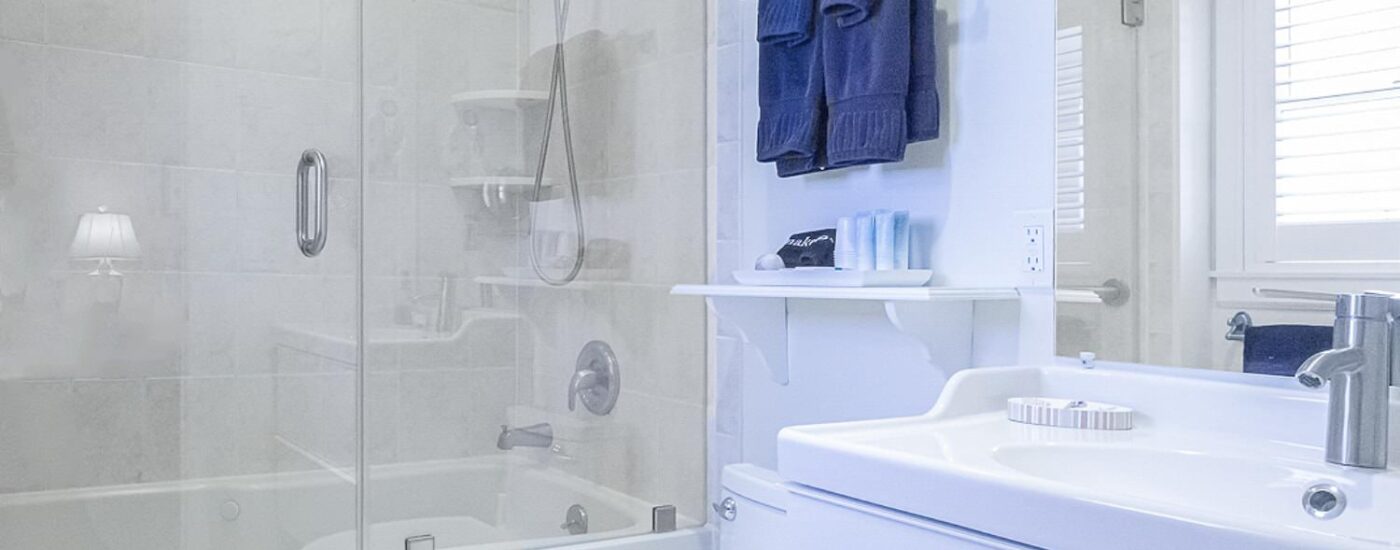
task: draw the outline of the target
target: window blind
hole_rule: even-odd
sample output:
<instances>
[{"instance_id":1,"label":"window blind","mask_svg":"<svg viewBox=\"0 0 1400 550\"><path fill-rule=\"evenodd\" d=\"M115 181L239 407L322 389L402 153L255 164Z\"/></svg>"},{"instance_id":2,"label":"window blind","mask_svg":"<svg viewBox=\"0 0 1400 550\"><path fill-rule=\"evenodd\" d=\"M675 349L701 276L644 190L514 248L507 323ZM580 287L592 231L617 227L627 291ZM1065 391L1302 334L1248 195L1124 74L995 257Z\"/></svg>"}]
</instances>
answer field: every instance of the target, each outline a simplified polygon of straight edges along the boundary
<instances>
[{"instance_id":1,"label":"window blind","mask_svg":"<svg viewBox=\"0 0 1400 550\"><path fill-rule=\"evenodd\" d=\"M1275 71L1275 178L1276 224L1284 225L1400 222L1400 0L1276 0Z\"/></svg>"},{"instance_id":2,"label":"window blind","mask_svg":"<svg viewBox=\"0 0 1400 550\"><path fill-rule=\"evenodd\" d=\"M1082 232L1086 226L1085 203L1085 115L1083 29L1077 26L1058 30L1056 42L1056 98L1057 102L1056 155L1057 172L1056 177L1056 228L1062 232Z\"/></svg>"}]
</instances>

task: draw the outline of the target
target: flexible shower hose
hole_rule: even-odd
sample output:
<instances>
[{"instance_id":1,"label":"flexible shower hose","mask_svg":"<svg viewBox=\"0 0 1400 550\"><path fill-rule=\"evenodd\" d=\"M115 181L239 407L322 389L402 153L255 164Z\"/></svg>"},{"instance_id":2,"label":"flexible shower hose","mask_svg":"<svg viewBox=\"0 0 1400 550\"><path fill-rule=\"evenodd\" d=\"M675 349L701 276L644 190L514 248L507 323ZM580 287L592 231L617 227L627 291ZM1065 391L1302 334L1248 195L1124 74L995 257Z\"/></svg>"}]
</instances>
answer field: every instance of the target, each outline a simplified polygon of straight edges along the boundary
<instances>
[{"instance_id":1,"label":"flexible shower hose","mask_svg":"<svg viewBox=\"0 0 1400 550\"><path fill-rule=\"evenodd\" d=\"M565 28L568 15L568 0L554 0L556 43L554 49L552 73L544 126L534 182L532 203L535 211L530 214L529 231L529 254L532 269L540 280L552 286L563 286L575 280L580 274L586 254L586 236L572 140L564 50ZM575 254L572 266L566 275L561 278L555 278L546 273L539 260L535 237L542 195L543 181L553 123L557 103L560 111L569 185L577 236Z\"/></svg>"}]
</instances>

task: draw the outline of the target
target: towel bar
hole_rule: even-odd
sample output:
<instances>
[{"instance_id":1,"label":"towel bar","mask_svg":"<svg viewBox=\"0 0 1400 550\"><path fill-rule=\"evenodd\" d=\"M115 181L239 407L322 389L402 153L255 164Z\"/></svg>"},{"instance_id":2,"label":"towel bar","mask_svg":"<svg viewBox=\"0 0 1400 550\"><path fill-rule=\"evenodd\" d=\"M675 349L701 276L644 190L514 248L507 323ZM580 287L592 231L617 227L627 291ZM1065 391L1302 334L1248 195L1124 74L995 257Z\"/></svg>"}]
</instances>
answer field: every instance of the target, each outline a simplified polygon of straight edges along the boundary
<instances>
[{"instance_id":1,"label":"towel bar","mask_svg":"<svg viewBox=\"0 0 1400 550\"><path fill-rule=\"evenodd\" d=\"M1247 312L1239 311L1233 315L1226 325L1230 327L1225 336L1226 340L1243 342L1245 339L1246 330L1252 326L1252 318Z\"/></svg>"}]
</instances>

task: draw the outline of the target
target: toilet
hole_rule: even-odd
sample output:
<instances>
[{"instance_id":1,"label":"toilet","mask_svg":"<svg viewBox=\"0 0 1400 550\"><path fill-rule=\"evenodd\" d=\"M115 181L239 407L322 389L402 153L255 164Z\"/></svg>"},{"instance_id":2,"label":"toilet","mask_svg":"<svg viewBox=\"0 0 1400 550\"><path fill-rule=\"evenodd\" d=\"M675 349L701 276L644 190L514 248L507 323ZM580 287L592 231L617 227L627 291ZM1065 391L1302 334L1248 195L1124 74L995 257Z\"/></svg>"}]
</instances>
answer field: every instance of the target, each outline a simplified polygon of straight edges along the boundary
<instances>
[{"instance_id":1,"label":"toilet","mask_svg":"<svg viewBox=\"0 0 1400 550\"><path fill-rule=\"evenodd\" d=\"M750 464L735 464L724 467L721 478L722 492L720 503L716 505L716 515L720 530L721 548L737 550L785 550L790 547L785 530L787 514L787 502L790 497L783 480L776 472Z\"/></svg>"}]
</instances>

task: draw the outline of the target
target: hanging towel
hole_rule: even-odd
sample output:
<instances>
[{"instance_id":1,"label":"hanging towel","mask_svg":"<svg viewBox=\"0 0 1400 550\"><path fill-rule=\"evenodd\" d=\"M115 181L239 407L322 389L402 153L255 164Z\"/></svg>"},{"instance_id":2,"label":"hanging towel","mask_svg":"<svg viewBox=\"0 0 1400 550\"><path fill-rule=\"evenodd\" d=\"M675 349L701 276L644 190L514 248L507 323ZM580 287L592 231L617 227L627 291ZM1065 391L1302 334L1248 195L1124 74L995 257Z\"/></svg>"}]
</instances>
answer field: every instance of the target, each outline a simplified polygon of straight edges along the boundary
<instances>
[{"instance_id":1,"label":"hanging towel","mask_svg":"<svg viewBox=\"0 0 1400 550\"><path fill-rule=\"evenodd\" d=\"M911 56L910 83L906 104L907 116L908 144L939 138L940 132L939 98L936 86L937 74L937 48L935 31L936 21L935 0L911 0Z\"/></svg>"},{"instance_id":2,"label":"hanging towel","mask_svg":"<svg viewBox=\"0 0 1400 550\"><path fill-rule=\"evenodd\" d=\"M760 0L758 37L759 43L759 92L760 116L757 141L757 159L761 162L772 162L784 159L807 159L803 164L814 163L820 145L823 126L824 87L822 65L822 42L817 33L816 0Z\"/></svg>"},{"instance_id":3,"label":"hanging towel","mask_svg":"<svg viewBox=\"0 0 1400 550\"><path fill-rule=\"evenodd\" d=\"M1246 328L1245 335L1243 356L1243 371L1249 373L1293 376L1304 361L1316 353L1332 348L1333 342L1333 326L1285 325L1272 325Z\"/></svg>"},{"instance_id":4,"label":"hanging towel","mask_svg":"<svg viewBox=\"0 0 1400 550\"><path fill-rule=\"evenodd\" d=\"M779 159L775 162L778 176L784 178L797 176L825 170L826 166L824 151L819 144L816 154L811 156Z\"/></svg>"},{"instance_id":5,"label":"hanging towel","mask_svg":"<svg viewBox=\"0 0 1400 550\"><path fill-rule=\"evenodd\" d=\"M828 116L826 147L827 162L831 168L902 160L910 134L908 130L908 100L912 63L911 0L822 0L821 36Z\"/></svg>"},{"instance_id":6,"label":"hanging towel","mask_svg":"<svg viewBox=\"0 0 1400 550\"><path fill-rule=\"evenodd\" d=\"M822 5L823 15L834 18L841 27L848 27L860 23L868 19L875 4L878 0L823 0Z\"/></svg>"}]
</instances>

